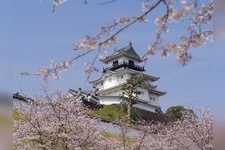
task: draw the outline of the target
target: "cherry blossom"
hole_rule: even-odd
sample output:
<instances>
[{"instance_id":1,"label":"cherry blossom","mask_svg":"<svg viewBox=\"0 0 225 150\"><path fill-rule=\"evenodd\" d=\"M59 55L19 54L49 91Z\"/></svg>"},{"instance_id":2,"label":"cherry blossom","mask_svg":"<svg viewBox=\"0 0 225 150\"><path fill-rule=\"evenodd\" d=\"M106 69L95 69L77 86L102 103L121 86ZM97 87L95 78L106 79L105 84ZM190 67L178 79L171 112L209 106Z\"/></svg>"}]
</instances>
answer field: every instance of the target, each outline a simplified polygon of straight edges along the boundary
<instances>
[{"instance_id":1,"label":"cherry blossom","mask_svg":"<svg viewBox=\"0 0 225 150\"><path fill-rule=\"evenodd\" d=\"M120 130L119 133L113 133L117 137L108 137L104 136L104 132L113 132L108 130L108 127L113 124L102 123L99 119L91 117L87 114L88 110L83 105L81 101L57 91L51 94L45 92L45 94L37 96L32 103L24 103L22 107L17 107L13 108L20 114L20 119L13 120L13 145L14 149L60 149L65 149L69 150L76 149L120 149L124 150L133 149L149 149L156 150L160 149L164 150L173 149L182 149L187 150L191 149L200 150L212 150L213 148L212 142L213 138L213 120L211 112L207 110L203 110L198 116L191 112L184 112L182 119L175 122L170 122L166 123L162 122L150 122L140 121L135 124L131 124L123 119L118 120L116 127Z\"/></svg>"},{"instance_id":2,"label":"cherry blossom","mask_svg":"<svg viewBox=\"0 0 225 150\"><path fill-rule=\"evenodd\" d=\"M49 67L44 67L39 70L36 74L42 76L45 81L51 78L58 79L60 78L60 73L64 71L68 70L72 63L79 58L87 54L92 52L93 54L100 55L106 48L108 49L119 42L119 34L131 26L137 23L149 23L148 19L151 15L154 12L152 11L160 8L163 13L163 16L158 15L155 19L155 24L157 28L155 31L155 36L154 40L149 41L149 44L146 48L146 53L142 58L146 60L157 53L161 53L164 58L170 55L175 55L175 56L180 64L185 65L192 59L191 50L196 49L203 45L204 45L213 41L213 28L212 24L213 14L213 0L210 0L202 2L195 0L182 0L178 1L174 0L157 0L153 1L147 0L142 0L141 6L142 10L140 14L136 16L123 16L119 17L111 22L100 26L100 30L94 35L86 35L81 41L75 42L74 46L74 50L83 52L75 56L68 60L58 64L53 64ZM165 35L175 31L170 30L175 24L186 25L183 30L187 32L182 35L177 34L177 38L173 41L168 40ZM58 6L69 0L53 0L53 7ZM28 75L30 74L24 71L23 75ZM84 2L88 5L87 1ZM90 74L93 71L89 71ZM90 63L93 65L95 63ZM95 62L96 60L92 61Z\"/></svg>"}]
</instances>

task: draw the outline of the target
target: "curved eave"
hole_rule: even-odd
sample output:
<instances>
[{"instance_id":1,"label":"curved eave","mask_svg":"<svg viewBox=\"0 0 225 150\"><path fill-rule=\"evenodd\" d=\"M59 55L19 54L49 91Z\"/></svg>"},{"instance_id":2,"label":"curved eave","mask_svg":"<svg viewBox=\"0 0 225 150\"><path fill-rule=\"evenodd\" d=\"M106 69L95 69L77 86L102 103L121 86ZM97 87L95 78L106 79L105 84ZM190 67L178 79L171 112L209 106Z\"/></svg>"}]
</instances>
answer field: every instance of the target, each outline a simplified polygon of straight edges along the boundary
<instances>
[{"instance_id":1,"label":"curved eave","mask_svg":"<svg viewBox=\"0 0 225 150\"><path fill-rule=\"evenodd\" d=\"M149 75L143 74L143 76L152 81L156 81L160 79L160 77L157 77Z\"/></svg>"},{"instance_id":2,"label":"curved eave","mask_svg":"<svg viewBox=\"0 0 225 150\"><path fill-rule=\"evenodd\" d=\"M90 81L88 82L92 84L100 82L102 80L100 79L98 79L96 80Z\"/></svg>"},{"instance_id":3,"label":"curved eave","mask_svg":"<svg viewBox=\"0 0 225 150\"><path fill-rule=\"evenodd\" d=\"M148 89L149 92L154 94L158 96L162 96L166 94L167 93L163 91L159 91L154 89Z\"/></svg>"},{"instance_id":4,"label":"curved eave","mask_svg":"<svg viewBox=\"0 0 225 150\"><path fill-rule=\"evenodd\" d=\"M104 72L101 76L101 77L95 80L89 81L89 83L97 83L105 79L104 76L105 78L106 74L118 74L122 73L126 71L126 69L118 71L107 70L105 73Z\"/></svg>"},{"instance_id":5,"label":"curved eave","mask_svg":"<svg viewBox=\"0 0 225 150\"><path fill-rule=\"evenodd\" d=\"M157 77L149 75L142 73L138 72L140 71L135 71L130 69L126 69L129 71L137 74L137 75L141 75L146 78L152 81L156 81L160 79L160 77Z\"/></svg>"},{"instance_id":6,"label":"curved eave","mask_svg":"<svg viewBox=\"0 0 225 150\"><path fill-rule=\"evenodd\" d=\"M104 59L99 60L104 63L107 63L113 59L117 58L118 57L122 55L120 54L114 54L116 55L108 56Z\"/></svg>"},{"instance_id":7,"label":"curved eave","mask_svg":"<svg viewBox=\"0 0 225 150\"><path fill-rule=\"evenodd\" d=\"M97 83L101 81L104 75L104 73L101 77L95 80L89 81L89 83L93 83L91 84L96 83Z\"/></svg>"},{"instance_id":8,"label":"curved eave","mask_svg":"<svg viewBox=\"0 0 225 150\"><path fill-rule=\"evenodd\" d=\"M157 85L145 84L145 83L140 86L143 88L152 89L156 89L157 87Z\"/></svg>"},{"instance_id":9,"label":"curved eave","mask_svg":"<svg viewBox=\"0 0 225 150\"><path fill-rule=\"evenodd\" d=\"M145 74L138 71L133 70L128 68L118 71L115 71L107 70L107 72L103 74L102 75L101 77L95 80L89 81L89 83L93 83L91 84L96 83L97 83L103 80L104 80L104 76L108 73L109 74L115 74L116 73L117 74L127 72L135 73L135 74L144 76L146 78L154 82L154 81L158 81L157 80L161 78L159 77L157 77Z\"/></svg>"},{"instance_id":10,"label":"curved eave","mask_svg":"<svg viewBox=\"0 0 225 150\"><path fill-rule=\"evenodd\" d=\"M107 70L106 73L103 73L100 78L99 78L95 80L89 81L89 83L97 83L105 79L105 76L108 74L112 74L116 73L116 72L109 70Z\"/></svg>"},{"instance_id":11,"label":"curved eave","mask_svg":"<svg viewBox=\"0 0 225 150\"><path fill-rule=\"evenodd\" d=\"M134 57L131 55L125 53L122 55L124 55L131 58L132 59L133 59L139 62L140 63L144 61L139 57Z\"/></svg>"},{"instance_id":12,"label":"curved eave","mask_svg":"<svg viewBox=\"0 0 225 150\"><path fill-rule=\"evenodd\" d=\"M99 94L102 96L104 96L100 94L103 94L106 92L113 91L117 90L115 91L120 90L120 87L124 84L118 84L120 85L116 85L116 86L105 89L99 91Z\"/></svg>"}]
</instances>

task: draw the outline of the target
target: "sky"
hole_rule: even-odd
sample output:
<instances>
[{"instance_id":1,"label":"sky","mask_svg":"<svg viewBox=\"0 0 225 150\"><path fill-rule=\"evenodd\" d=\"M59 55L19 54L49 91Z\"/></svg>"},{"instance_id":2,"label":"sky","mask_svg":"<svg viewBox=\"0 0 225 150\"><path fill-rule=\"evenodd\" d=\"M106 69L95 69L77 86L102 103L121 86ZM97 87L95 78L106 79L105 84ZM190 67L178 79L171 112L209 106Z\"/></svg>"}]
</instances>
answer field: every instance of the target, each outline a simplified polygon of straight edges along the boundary
<instances>
[{"instance_id":1,"label":"sky","mask_svg":"<svg viewBox=\"0 0 225 150\"><path fill-rule=\"evenodd\" d=\"M123 16L134 16L141 13L141 1L135 0L131 3L127 0L114 2L110 4L104 5L99 4L102 0L90 1L86 6L82 0L71 0L56 8L56 12L52 14L52 4L51 0L26 0L20 1L2 0L0 7L0 45L1 55L0 53L1 66L0 87L1 91L11 93L20 92L28 95L32 95L42 91L43 85L51 90L60 89L66 92L69 88L76 89L80 87L88 89L92 86L87 82L83 72L84 72L85 63L92 62L94 55L90 54L76 61L70 70L62 74L61 80L50 80L48 84L43 84L42 79L36 76L21 76L21 71L27 71L33 73L37 72L38 69L49 65L51 61L60 62L72 58L83 51L74 51L72 48L74 43L83 39L84 35L95 35L99 30L99 26L103 24L108 23L117 18ZM225 51L222 50L224 41L219 41L211 43L196 49L191 50L193 57L192 61L188 65L184 67L177 62L176 56L172 55L166 58L164 58L158 54L149 59L145 67L147 73L161 78L156 82L159 90L166 91L166 95L160 98L160 103L164 111L169 107L175 105L181 105L198 110L202 108L212 109L214 113L225 112L223 109L224 103L225 67L223 63L224 59ZM113 49L125 47L131 40L136 51L141 55L145 54L148 46L154 39L154 32L156 28L154 21L155 16L163 13L163 8L159 7L154 13L150 15L148 24L138 24L131 27L120 35L118 44L106 50L107 54L111 54ZM184 32L182 24L174 27L166 37L167 39L172 40L176 38L180 33ZM90 79L95 79L101 76L101 72L92 75ZM101 69L105 65L96 61L96 65Z\"/></svg>"}]
</instances>

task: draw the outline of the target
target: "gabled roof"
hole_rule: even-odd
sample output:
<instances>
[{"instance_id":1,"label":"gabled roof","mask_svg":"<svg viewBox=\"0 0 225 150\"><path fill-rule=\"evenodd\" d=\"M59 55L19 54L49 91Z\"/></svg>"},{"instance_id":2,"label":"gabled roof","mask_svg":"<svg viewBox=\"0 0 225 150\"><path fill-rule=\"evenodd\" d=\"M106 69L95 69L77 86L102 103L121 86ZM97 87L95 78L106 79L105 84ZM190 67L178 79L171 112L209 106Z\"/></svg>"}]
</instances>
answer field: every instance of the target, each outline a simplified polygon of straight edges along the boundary
<instances>
[{"instance_id":1,"label":"gabled roof","mask_svg":"<svg viewBox=\"0 0 225 150\"><path fill-rule=\"evenodd\" d=\"M99 96L106 96L104 94L110 91L115 91L113 90L120 91L123 84L122 82L121 84L119 84L113 87L105 89L99 91ZM151 88L153 87L148 87L147 89L149 93L151 93L158 96L161 96L166 94L167 93L163 91L159 91L158 89ZM139 86L142 87L144 86Z\"/></svg>"},{"instance_id":2,"label":"gabled roof","mask_svg":"<svg viewBox=\"0 0 225 150\"><path fill-rule=\"evenodd\" d=\"M123 69L115 71L107 70L104 74L103 73L101 77L95 80L89 81L89 83L96 83L100 82L105 80L104 79L110 75L111 75L115 74L118 75L126 73L126 72L131 73L135 75L139 75L144 77L148 79L153 82L158 80L160 78L158 77L157 77L145 74L138 71L133 70L128 68L124 68L126 69Z\"/></svg>"},{"instance_id":3,"label":"gabled roof","mask_svg":"<svg viewBox=\"0 0 225 150\"><path fill-rule=\"evenodd\" d=\"M131 42L130 41L129 45L123 48L115 50L115 51L112 55L108 56L104 59L100 60L104 63L106 63L114 59L119 57L124 56L131 58L139 62L142 62L142 59L140 57L135 51L133 47Z\"/></svg>"}]
</instances>

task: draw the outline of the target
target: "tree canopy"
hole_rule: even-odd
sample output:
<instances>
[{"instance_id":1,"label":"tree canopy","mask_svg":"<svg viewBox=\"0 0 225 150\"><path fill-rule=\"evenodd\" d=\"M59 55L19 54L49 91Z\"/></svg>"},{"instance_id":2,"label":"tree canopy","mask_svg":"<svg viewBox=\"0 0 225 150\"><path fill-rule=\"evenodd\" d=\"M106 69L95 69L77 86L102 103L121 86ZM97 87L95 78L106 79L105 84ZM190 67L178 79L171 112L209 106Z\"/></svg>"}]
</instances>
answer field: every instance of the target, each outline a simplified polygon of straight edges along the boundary
<instances>
[{"instance_id":1,"label":"tree canopy","mask_svg":"<svg viewBox=\"0 0 225 150\"><path fill-rule=\"evenodd\" d=\"M178 105L176 106L172 106L167 109L165 114L170 117L173 121L176 121L182 119L182 118L185 114L186 111L191 112L194 114L194 111L190 109L188 109L183 106Z\"/></svg>"}]
</instances>

